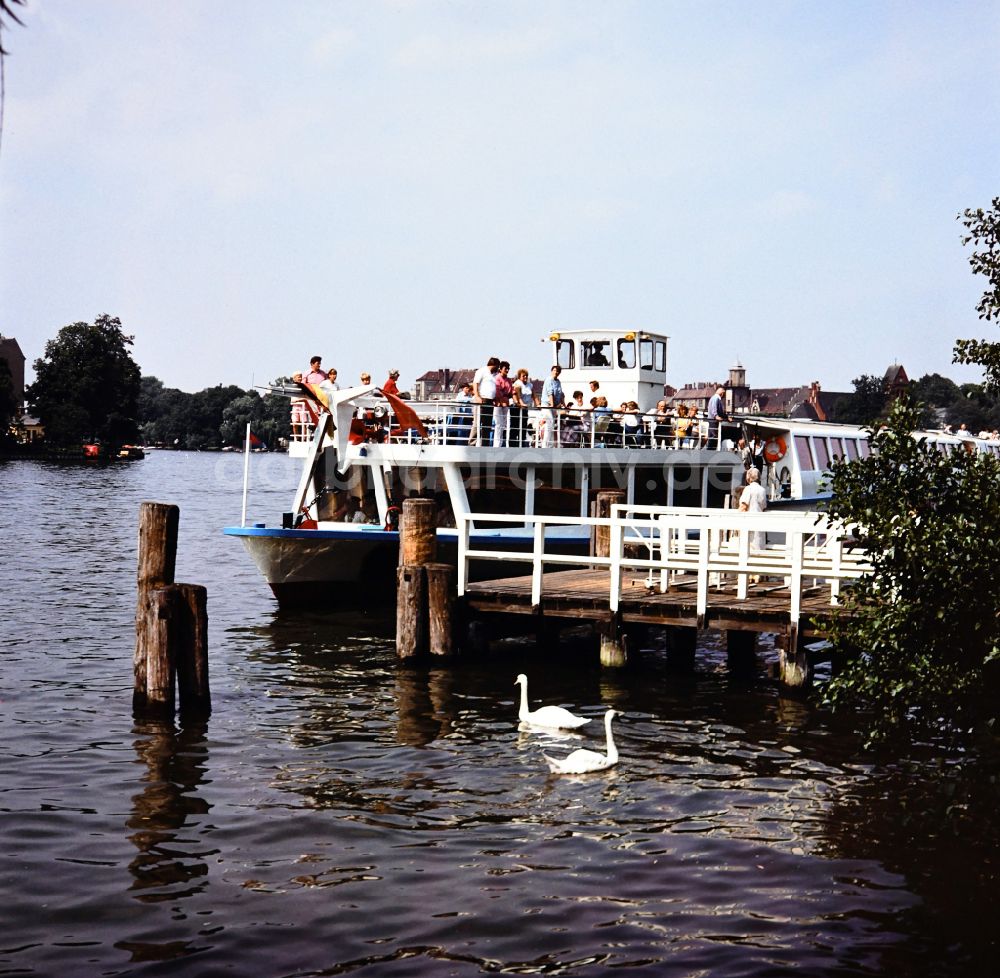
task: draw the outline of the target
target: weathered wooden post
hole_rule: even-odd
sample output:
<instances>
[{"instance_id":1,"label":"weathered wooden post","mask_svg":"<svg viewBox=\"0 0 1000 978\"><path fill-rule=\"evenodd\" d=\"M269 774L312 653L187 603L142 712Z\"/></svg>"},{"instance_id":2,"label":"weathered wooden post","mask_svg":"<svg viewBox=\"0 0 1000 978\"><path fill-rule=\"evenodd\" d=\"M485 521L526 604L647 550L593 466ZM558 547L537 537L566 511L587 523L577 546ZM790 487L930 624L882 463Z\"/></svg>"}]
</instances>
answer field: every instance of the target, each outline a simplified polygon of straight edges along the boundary
<instances>
[{"instance_id":1,"label":"weathered wooden post","mask_svg":"<svg viewBox=\"0 0 1000 978\"><path fill-rule=\"evenodd\" d=\"M797 627L793 623L786 634L778 637L776 643L779 648L779 679L781 684L788 689L802 689L810 686L812 679L812 665L809 659L807 651L801 646Z\"/></svg>"},{"instance_id":2,"label":"weathered wooden post","mask_svg":"<svg viewBox=\"0 0 1000 978\"><path fill-rule=\"evenodd\" d=\"M207 591L202 585L174 584L179 508L174 505L145 502L140 507L137 587L136 642L133 660L134 672L133 714L172 720L179 688L181 713L186 716L207 716L211 710L208 676L207 627Z\"/></svg>"},{"instance_id":3,"label":"weathered wooden post","mask_svg":"<svg viewBox=\"0 0 1000 978\"><path fill-rule=\"evenodd\" d=\"M400 530L400 554L397 572L397 653L402 659L421 655L429 649L434 655L447 656L454 652L454 636L452 618L453 604L453 570L450 565L437 563L436 504L432 500L408 499L403 502Z\"/></svg>"},{"instance_id":4,"label":"weathered wooden post","mask_svg":"<svg viewBox=\"0 0 1000 978\"><path fill-rule=\"evenodd\" d=\"M175 656L180 714L185 717L198 716L205 717L211 713L211 704L208 663L207 604L207 590L204 586L191 584L177 584L175 588L179 596L177 638Z\"/></svg>"},{"instance_id":5,"label":"weathered wooden post","mask_svg":"<svg viewBox=\"0 0 1000 978\"><path fill-rule=\"evenodd\" d=\"M138 542L136 641L134 655L134 675L133 712L143 713L147 704L147 657L151 648L169 643L159 641L159 612L155 611L156 618L151 621L149 616L154 613L149 604L148 598L151 591L174 583L179 516L179 508L175 505L147 502L143 502L140 507Z\"/></svg>"},{"instance_id":6,"label":"weathered wooden post","mask_svg":"<svg viewBox=\"0 0 1000 978\"><path fill-rule=\"evenodd\" d=\"M437 508L434 500L418 499L408 499L403 502L400 529L400 543L399 566L432 564L437 558L436 518Z\"/></svg>"},{"instance_id":7,"label":"weathered wooden post","mask_svg":"<svg viewBox=\"0 0 1000 978\"><path fill-rule=\"evenodd\" d=\"M147 593L144 604L144 619L143 638L146 649L145 701L142 711L143 715L172 720L175 709L176 618L180 599L175 587L171 585L152 589Z\"/></svg>"},{"instance_id":8,"label":"weathered wooden post","mask_svg":"<svg viewBox=\"0 0 1000 978\"><path fill-rule=\"evenodd\" d=\"M397 653L400 658L409 658L418 656L427 650L427 578L424 566L409 564L397 568L397 614L396 643Z\"/></svg>"},{"instance_id":9,"label":"weathered wooden post","mask_svg":"<svg viewBox=\"0 0 1000 978\"><path fill-rule=\"evenodd\" d=\"M455 585L454 580L455 572L451 565L439 563L430 563L425 566L429 621L428 636L429 652L435 656L451 656L454 651L454 633L453 618Z\"/></svg>"},{"instance_id":10,"label":"weathered wooden post","mask_svg":"<svg viewBox=\"0 0 1000 978\"><path fill-rule=\"evenodd\" d=\"M600 637L600 662L603 667L616 668L624 667L627 663L627 639L618 614L613 614L610 620L598 623L598 629Z\"/></svg>"},{"instance_id":11,"label":"weathered wooden post","mask_svg":"<svg viewBox=\"0 0 1000 978\"><path fill-rule=\"evenodd\" d=\"M678 672L694 672L698 633L697 628L686 626L672 626L667 628L669 646L667 651L666 662L669 669Z\"/></svg>"},{"instance_id":12,"label":"weathered wooden post","mask_svg":"<svg viewBox=\"0 0 1000 978\"><path fill-rule=\"evenodd\" d=\"M596 501L596 517L603 519L611 518L612 513L612 505L625 503L626 494L623 490L598 490ZM592 552L596 557L610 557L610 546L611 534L610 527L606 525L595 525L592 529Z\"/></svg>"},{"instance_id":13,"label":"weathered wooden post","mask_svg":"<svg viewBox=\"0 0 1000 978\"><path fill-rule=\"evenodd\" d=\"M744 677L753 675L756 669L757 662L756 655L757 633L752 631L729 629L726 634L727 646L727 666L731 673Z\"/></svg>"}]
</instances>

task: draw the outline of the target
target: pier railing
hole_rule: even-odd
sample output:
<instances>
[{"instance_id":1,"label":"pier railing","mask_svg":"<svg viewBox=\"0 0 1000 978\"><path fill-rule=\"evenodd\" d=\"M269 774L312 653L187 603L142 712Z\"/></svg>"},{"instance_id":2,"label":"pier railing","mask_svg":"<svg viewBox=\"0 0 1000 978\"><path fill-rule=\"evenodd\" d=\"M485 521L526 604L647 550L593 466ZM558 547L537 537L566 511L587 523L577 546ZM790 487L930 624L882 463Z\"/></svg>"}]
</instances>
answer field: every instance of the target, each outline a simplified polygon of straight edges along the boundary
<instances>
[{"instance_id":1,"label":"pier railing","mask_svg":"<svg viewBox=\"0 0 1000 978\"><path fill-rule=\"evenodd\" d=\"M764 587L773 595L788 594L790 620L796 624L800 618L803 589L828 586L831 606L838 603L842 581L858 578L872 569L866 550L856 542L856 527L832 524L825 514L815 512L747 513L733 510L631 505L613 505L610 518L599 518L478 514L458 515L458 594L465 594L471 560L520 562L530 566L532 581L531 604L538 608L544 593L545 566L609 568L609 609L617 613L621 601L623 574L628 571L646 571L646 586L664 593L677 586L696 584L698 621L704 622L710 589L735 580L735 600L747 600L750 587ZM473 540L475 520L532 527L532 550L492 549ZM600 525L610 528L609 556L586 556L556 551L560 547L565 551L566 535L553 532L560 527L577 527L589 530Z\"/></svg>"}]
</instances>

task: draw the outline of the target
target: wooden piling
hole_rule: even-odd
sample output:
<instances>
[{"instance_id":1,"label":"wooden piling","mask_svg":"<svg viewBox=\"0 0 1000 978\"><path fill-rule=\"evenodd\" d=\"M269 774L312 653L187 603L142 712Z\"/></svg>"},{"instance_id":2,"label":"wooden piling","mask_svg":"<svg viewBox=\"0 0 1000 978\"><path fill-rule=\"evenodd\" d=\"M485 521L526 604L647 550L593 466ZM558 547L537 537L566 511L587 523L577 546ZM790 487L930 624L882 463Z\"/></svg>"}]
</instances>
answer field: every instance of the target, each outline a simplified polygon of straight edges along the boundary
<instances>
[{"instance_id":1,"label":"wooden piling","mask_svg":"<svg viewBox=\"0 0 1000 978\"><path fill-rule=\"evenodd\" d=\"M672 671L689 673L694 671L698 636L698 631L695 627L679 626L672 626L667 628L668 638L668 648L666 656L667 667Z\"/></svg>"},{"instance_id":2,"label":"wooden piling","mask_svg":"<svg viewBox=\"0 0 1000 978\"><path fill-rule=\"evenodd\" d=\"M599 490L596 497L596 515L600 518L610 518L613 504L624 504L626 497L624 490ZM592 553L599 557L610 557L610 527L606 525L594 525L592 529Z\"/></svg>"},{"instance_id":3,"label":"wooden piling","mask_svg":"<svg viewBox=\"0 0 1000 978\"><path fill-rule=\"evenodd\" d=\"M757 665L756 648L757 644L757 633L752 631L730 629L726 631L727 651L727 662L728 668L732 674L745 677L751 676L755 673Z\"/></svg>"},{"instance_id":4,"label":"wooden piling","mask_svg":"<svg viewBox=\"0 0 1000 978\"><path fill-rule=\"evenodd\" d=\"M427 575L423 565L405 565L397 568L397 614L396 643L397 653L400 658L410 658L423 654L427 647L428 618L427 613Z\"/></svg>"},{"instance_id":5,"label":"wooden piling","mask_svg":"<svg viewBox=\"0 0 1000 978\"><path fill-rule=\"evenodd\" d=\"M416 565L424 565L435 562L437 558L437 547L436 524L437 507L433 500L419 499L408 499L403 502L400 528L399 566Z\"/></svg>"},{"instance_id":6,"label":"wooden piling","mask_svg":"<svg viewBox=\"0 0 1000 978\"><path fill-rule=\"evenodd\" d=\"M208 677L207 592L203 586L174 583L179 510L175 505L145 502L140 506L137 587L136 640L133 659L134 673L133 714L139 717L172 720L179 692L181 714L186 717L207 717L211 709Z\"/></svg>"},{"instance_id":7,"label":"wooden piling","mask_svg":"<svg viewBox=\"0 0 1000 978\"><path fill-rule=\"evenodd\" d=\"M176 584L179 600L175 660L180 714L184 717L207 717L211 712L211 703L208 666L207 609L207 590L204 586L191 584Z\"/></svg>"},{"instance_id":8,"label":"wooden piling","mask_svg":"<svg viewBox=\"0 0 1000 978\"><path fill-rule=\"evenodd\" d=\"M151 590L174 584L179 515L179 508L175 505L150 502L143 502L140 506L138 541L136 637L133 663L134 674L133 712L144 712L147 702L147 657L148 641L157 642L147 622L149 613L147 599Z\"/></svg>"},{"instance_id":9,"label":"wooden piling","mask_svg":"<svg viewBox=\"0 0 1000 978\"><path fill-rule=\"evenodd\" d=\"M431 655L438 656L451 656L454 651L454 627L453 622L455 570L450 564L430 563L425 566L428 612L428 644Z\"/></svg>"},{"instance_id":10,"label":"wooden piling","mask_svg":"<svg viewBox=\"0 0 1000 978\"><path fill-rule=\"evenodd\" d=\"M146 592L143 610L143 642L145 649L145 683L143 715L172 720L175 708L175 673L176 621L180 600L179 594L173 585L161 588L153 588Z\"/></svg>"},{"instance_id":11,"label":"wooden piling","mask_svg":"<svg viewBox=\"0 0 1000 978\"><path fill-rule=\"evenodd\" d=\"M779 647L779 679L781 684L788 689L803 689L808 687L812 680L812 666L809 660L807 651L803 648L799 640L798 629L792 626L786 636L782 636L777 643Z\"/></svg>"},{"instance_id":12,"label":"wooden piling","mask_svg":"<svg viewBox=\"0 0 1000 978\"><path fill-rule=\"evenodd\" d=\"M600 662L603 667L612 668L621 668L627 665L627 639L619 617L614 614L610 621L598 623L598 630L600 637Z\"/></svg>"}]
</instances>

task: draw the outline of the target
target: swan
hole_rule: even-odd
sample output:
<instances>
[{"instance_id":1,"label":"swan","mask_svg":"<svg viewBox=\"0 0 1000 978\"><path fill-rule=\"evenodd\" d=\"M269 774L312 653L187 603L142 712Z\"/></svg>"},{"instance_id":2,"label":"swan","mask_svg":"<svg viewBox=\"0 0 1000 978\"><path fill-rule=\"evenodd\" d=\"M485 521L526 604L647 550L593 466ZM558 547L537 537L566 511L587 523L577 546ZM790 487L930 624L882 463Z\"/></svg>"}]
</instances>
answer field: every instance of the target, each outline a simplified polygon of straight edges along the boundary
<instances>
[{"instance_id":1,"label":"swan","mask_svg":"<svg viewBox=\"0 0 1000 978\"><path fill-rule=\"evenodd\" d=\"M605 724L607 743L607 753L603 754L586 749L577 749L564 758L560 759L543 754L552 772L556 774L582 774L605 770L618 763L619 755L612 736L612 719L620 713L612 708L605 713Z\"/></svg>"},{"instance_id":2,"label":"swan","mask_svg":"<svg viewBox=\"0 0 1000 978\"><path fill-rule=\"evenodd\" d=\"M531 712L528 706L527 677L523 674L518 674L514 685L521 685L521 694L518 718L520 722L531 726L555 729L574 729L590 722L589 718L580 717L561 707L555 706L545 706Z\"/></svg>"}]
</instances>

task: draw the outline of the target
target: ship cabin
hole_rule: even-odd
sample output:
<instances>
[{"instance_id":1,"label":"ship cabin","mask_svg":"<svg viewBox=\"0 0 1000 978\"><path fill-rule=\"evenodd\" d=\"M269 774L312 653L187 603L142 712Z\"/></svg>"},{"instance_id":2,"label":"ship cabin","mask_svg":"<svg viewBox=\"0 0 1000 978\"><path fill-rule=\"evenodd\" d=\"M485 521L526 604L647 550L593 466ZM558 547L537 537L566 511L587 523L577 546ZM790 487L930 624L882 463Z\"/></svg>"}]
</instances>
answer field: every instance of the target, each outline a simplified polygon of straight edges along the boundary
<instances>
[{"instance_id":1,"label":"ship cabin","mask_svg":"<svg viewBox=\"0 0 1000 978\"><path fill-rule=\"evenodd\" d=\"M650 332L593 329L553 332L549 338L553 346L552 364L561 367L560 381L568 401L574 390L581 390L588 405L592 396L590 382L595 380L599 385L598 394L607 398L609 406L615 410L622 402L635 401L643 412L653 411L657 403L663 396L667 367L667 336Z\"/></svg>"}]
</instances>

